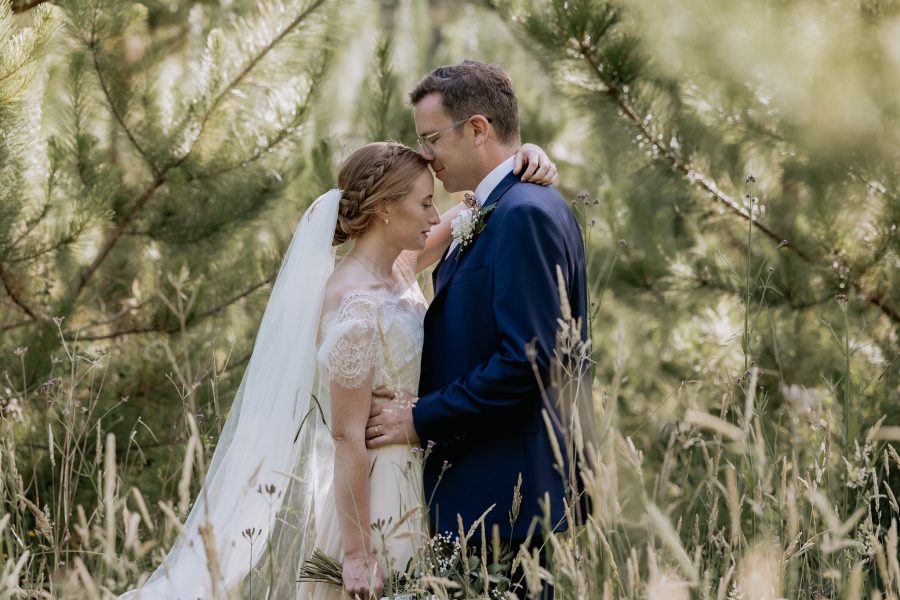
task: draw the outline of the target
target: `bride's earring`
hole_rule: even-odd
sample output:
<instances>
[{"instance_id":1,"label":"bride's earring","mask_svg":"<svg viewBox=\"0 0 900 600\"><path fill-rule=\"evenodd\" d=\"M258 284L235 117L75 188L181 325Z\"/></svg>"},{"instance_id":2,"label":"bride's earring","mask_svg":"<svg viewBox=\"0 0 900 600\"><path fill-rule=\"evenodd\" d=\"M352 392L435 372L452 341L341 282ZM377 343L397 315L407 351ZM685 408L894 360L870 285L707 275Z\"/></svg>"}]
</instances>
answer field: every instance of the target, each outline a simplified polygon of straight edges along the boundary
<instances>
[{"instance_id":1,"label":"bride's earring","mask_svg":"<svg viewBox=\"0 0 900 600\"><path fill-rule=\"evenodd\" d=\"M389 219L385 219L384 221L385 225L388 225L389 223Z\"/></svg>"}]
</instances>

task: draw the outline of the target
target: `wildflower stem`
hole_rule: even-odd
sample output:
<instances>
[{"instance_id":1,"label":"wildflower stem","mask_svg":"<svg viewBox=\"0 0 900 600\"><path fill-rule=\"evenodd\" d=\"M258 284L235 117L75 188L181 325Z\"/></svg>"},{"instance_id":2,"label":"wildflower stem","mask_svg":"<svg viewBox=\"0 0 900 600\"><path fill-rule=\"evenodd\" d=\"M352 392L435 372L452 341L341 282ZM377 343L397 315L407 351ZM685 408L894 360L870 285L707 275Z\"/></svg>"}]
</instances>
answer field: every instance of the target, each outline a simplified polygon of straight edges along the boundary
<instances>
[{"instance_id":1,"label":"wildflower stem","mask_svg":"<svg viewBox=\"0 0 900 600\"><path fill-rule=\"evenodd\" d=\"M746 196L747 202L747 212L751 217L748 221L747 246L747 264L745 284L744 313L744 329L742 339L742 348L744 355L744 370L745 374L749 369L750 341L749 316L750 312L752 255L753 209L754 198L753 195L754 190L753 185L755 178L751 175L747 177L748 191ZM746 420L747 415L743 416Z\"/></svg>"},{"instance_id":2,"label":"wildflower stem","mask_svg":"<svg viewBox=\"0 0 900 600\"><path fill-rule=\"evenodd\" d=\"M844 346L843 350L845 361L843 400L845 434L844 444L845 456L850 456L852 441L855 437L855 417L851 409L852 395L851 354L850 348L849 321L846 300L839 300L839 305L843 316L844 324Z\"/></svg>"}]
</instances>

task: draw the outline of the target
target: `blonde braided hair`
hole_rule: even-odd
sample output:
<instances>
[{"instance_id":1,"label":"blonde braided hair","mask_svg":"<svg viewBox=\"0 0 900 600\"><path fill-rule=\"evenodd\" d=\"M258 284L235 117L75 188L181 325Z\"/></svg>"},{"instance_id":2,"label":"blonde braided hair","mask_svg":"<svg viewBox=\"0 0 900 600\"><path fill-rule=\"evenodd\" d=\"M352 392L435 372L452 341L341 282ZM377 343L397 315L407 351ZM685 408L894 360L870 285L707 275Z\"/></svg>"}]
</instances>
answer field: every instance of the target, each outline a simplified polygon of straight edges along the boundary
<instances>
[{"instance_id":1,"label":"blonde braided hair","mask_svg":"<svg viewBox=\"0 0 900 600\"><path fill-rule=\"evenodd\" d=\"M420 154L405 145L387 142L377 142L362 146L343 162L338 175L338 186L342 192L333 244L338 245L362 235L369 228L378 208L401 199L408 195L416 178L429 164Z\"/></svg>"}]
</instances>

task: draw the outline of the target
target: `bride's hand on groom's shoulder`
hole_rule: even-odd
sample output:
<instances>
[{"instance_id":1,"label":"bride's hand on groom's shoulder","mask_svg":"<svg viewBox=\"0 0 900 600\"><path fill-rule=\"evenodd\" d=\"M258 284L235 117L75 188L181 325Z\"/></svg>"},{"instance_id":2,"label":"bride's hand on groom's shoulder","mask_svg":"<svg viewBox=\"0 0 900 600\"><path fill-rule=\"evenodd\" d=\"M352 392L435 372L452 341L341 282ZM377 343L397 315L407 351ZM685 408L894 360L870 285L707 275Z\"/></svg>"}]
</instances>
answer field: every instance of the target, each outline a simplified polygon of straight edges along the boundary
<instances>
[{"instance_id":1,"label":"bride's hand on groom's shoulder","mask_svg":"<svg viewBox=\"0 0 900 600\"><path fill-rule=\"evenodd\" d=\"M558 180L558 174L556 166L543 149L535 144L527 143L522 145L516 153L513 171L514 175L520 175L522 181L546 185L555 184Z\"/></svg>"},{"instance_id":2,"label":"bride's hand on groom's shoulder","mask_svg":"<svg viewBox=\"0 0 900 600\"><path fill-rule=\"evenodd\" d=\"M373 399L369 417L365 431L367 447L371 449L394 444L406 444L413 445L419 443L419 438L415 431L412 418L412 408L418 398L404 391L396 392L389 388L383 387L373 391ZM391 400L384 401L387 398Z\"/></svg>"}]
</instances>

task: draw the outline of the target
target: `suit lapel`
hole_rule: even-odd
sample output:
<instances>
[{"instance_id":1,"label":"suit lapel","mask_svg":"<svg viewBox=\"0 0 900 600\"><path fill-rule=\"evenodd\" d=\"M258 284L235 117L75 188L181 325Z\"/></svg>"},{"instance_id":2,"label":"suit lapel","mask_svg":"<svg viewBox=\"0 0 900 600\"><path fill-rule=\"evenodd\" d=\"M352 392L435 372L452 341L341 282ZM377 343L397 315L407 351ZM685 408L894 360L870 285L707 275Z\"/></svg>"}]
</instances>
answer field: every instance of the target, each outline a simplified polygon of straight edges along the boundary
<instances>
[{"instance_id":1,"label":"suit lapel","mask_svg":"<svg viewBox=\"0 0 900 600\"><path fill-rule=\"evenodd\" d=\"M446 251L443 253L435 268L432 271L432 289L436 292L438 285L439 275L443 267L449 252L449 245Z\"/></svg>"},{"instance_id":2,"label":"suit lapel","mask_svg":"<svg viewBox=\"0 0 900 600\"><path fill-rule=\"evenodd\" d=\"M434 299L446 288L457 268L458 264L462 258L458 257L461 247L457 246L454 250L447 255L441 262L435 271L436 275L434 282L435 290ZM517 176L510 172L494 189L482 206L483 209L488 207L497 202L519 179ZM477 243L477 238L472 243Z\"/></svg>"},{"instance_id":3,"label":"suit lapel","mask_svg":"<svg viewBox=\"0 0 900 600\"><path fill-rule=\"evenodd\" d=\"M455 266L458 261L457 257L460 247L458 246L451 252L445 256L435 271L436 275L435 284L435 294L437 294L437 290L443 288L450 276L455 270Z\"/></svg>"}]
</instances>

